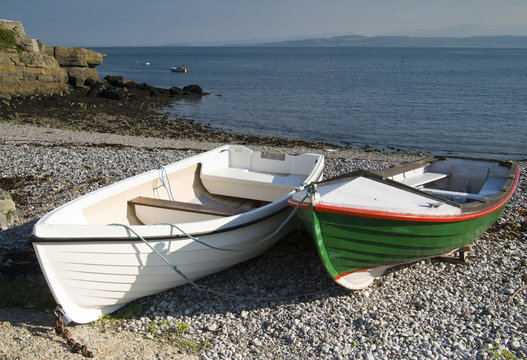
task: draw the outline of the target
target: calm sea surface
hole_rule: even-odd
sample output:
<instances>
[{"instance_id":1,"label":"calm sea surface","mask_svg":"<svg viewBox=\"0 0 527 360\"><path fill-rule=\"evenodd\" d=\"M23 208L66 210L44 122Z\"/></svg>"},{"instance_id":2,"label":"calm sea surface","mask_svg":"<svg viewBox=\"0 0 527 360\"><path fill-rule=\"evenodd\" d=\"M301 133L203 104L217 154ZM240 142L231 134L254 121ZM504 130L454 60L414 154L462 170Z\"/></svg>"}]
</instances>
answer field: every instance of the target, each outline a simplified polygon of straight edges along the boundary
<instances>
[{"instance_id":1,"label":"calm sea surface","mask_svg":"<svg viewBox=\"0 0 527 360\"><path fill-rule=\"evenodd\" d=\"M102 65L97 67L100 76L119 75L160 87L183 86L196 83L211 94L199 100L180 100L168 109L172 117L184 117L228 131L320 141L359 148L368 145L375 149L419 151L434 155L446 154L519 160L527 158L527 49L435 48L313 48L181 47L123 48L94 48L107 54ZM189 73L172 73L168 67L184 65L190 69Z\"/></svg>"}]
</instances>

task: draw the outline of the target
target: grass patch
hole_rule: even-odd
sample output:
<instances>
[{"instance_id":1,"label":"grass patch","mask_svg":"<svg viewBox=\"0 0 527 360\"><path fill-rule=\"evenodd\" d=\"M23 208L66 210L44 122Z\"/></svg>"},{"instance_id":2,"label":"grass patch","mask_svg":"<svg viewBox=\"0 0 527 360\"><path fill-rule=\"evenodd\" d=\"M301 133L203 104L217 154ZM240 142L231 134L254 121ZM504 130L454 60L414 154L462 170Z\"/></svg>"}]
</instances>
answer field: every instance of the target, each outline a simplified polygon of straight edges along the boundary
<instances>
[{"instance_id":1,"label":"grass patch","mask_svg":"<svg viewBox=\"0 0 527 360\"><path fill-rule=\"evenodd\" d=\"M19 46L16 41L15 39L15 35L14 31L2 28L0 28L0 49L11 49L9 48L17 49Z\"/></svg>"},{"instance_id":2,"label":"grass patch","mask_svg":"<svg viewBox=\"0 0 527 360\"><path fill-rule=\"evenodd\" d=\"M510 360L518 360L518 357L511 352L510 350L501 348L496 342L494 345L490 345L489 347L491 352L492 357L497 360L501 359Z\"/></svg>"},{"instance_id":3,"label":"grass patch","mask_svg":"<svg viewBox=\"0 0 527 360\"><path fill-rule=\"evenodd\" d=\"M40 310L53 309L55 305L55 302L45 282L37 280L33 280L23 275L20 275L13 279L8 279L0 275L0 289L2 289L2 295L0 298L0 308L8 308L12 307L21 308L34 308Z\"/></svg>"},{"instance_id":4,"label":"grass patch","mask_svg":"<svg viewBox=\"0 0 527 360\"><path fill-rule=\"evenodd\" d=\"M179 335L185 333L190 327L187 323L183 322L178 322L176 327L174 330L175 333Z\"/></svg>"},{"instance_id":5,"label":"grass patch","mask_svg":"<svg viewBox=\"0 0 527 360\"><path fill-rule=\"evenodd\" d=\"M203 343L184 337L184 334L188 332L190 325L180 320L174 324L170 321L166 320L158 320L156 319L148 323L145 329L137 333L146 336L151 339L159 341L168 342L179 348L182 353L187 353L198 354L205 349L212 347L212 343L206 339ZM104 315L99 318L99 324L108 327L115 328L122 324L128 319L141 317L143 313L143 309L141 305L136 305L132 304L124 307L111 314Z\"/></svg>"},{"instance_id":6,"label":"grass patch","mask_svg":"<svg viewBox=\"0 0 527 360\"><path fill-rule=\"evenodd\" d=\"M187 352L189 352L197 355L198 354L205 349L211 348L212 344L207 340L203 343L200 343L196 341L179 337L180 338L173 339L172 342L174 345Z\"/></svg>"},{"instance_id":7,"label":"grass patch","mask_svg":"<svg viewBox=\"0 0 527 360\"><path fill-rule=\"evenodd\" d=\"M5 215L6 217L6 219L8 223L11 222L12 219L14 215L14 212L12 210L8 210Z\"/></svg>"},{"instance_id":8,"label":"grass patch","mask_svg":"<svg viewBox=\"0 0 527 360\"><path fill-rule=\"evenodd\" d=\"M136 317L140 317L143 312L142 305L131 305L129 304L125 306L110 314L102 315L99 320L104 323L105 322L120 322Z\"/></svg>"}]
</instances>

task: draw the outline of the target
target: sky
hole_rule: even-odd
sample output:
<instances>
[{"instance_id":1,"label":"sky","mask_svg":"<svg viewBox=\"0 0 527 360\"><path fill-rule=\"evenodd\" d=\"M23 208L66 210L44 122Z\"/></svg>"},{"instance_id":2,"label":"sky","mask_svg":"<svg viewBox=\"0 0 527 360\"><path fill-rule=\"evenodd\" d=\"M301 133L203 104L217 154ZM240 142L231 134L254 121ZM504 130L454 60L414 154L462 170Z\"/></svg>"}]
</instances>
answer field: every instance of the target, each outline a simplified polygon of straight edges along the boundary
<instances>
[{"instance_id":1,"label":"sky","mask_svg":"<svg viewBox=\"0 0 527 360\"><path fill-rule=\"evenodd\" d=\"M249 40L256 42L342 35L360 35L371 36L388 34L392 35L431 36L443 35L454 36L489 35L527 35L527 1L523 0L341 0L174 0L92 0L88 1L70 0L3 0L0 9L0 18L22 22L27 35L50 45L71 46L150 46L177 44L210 45Z\"/></svg>"}]
</instances>

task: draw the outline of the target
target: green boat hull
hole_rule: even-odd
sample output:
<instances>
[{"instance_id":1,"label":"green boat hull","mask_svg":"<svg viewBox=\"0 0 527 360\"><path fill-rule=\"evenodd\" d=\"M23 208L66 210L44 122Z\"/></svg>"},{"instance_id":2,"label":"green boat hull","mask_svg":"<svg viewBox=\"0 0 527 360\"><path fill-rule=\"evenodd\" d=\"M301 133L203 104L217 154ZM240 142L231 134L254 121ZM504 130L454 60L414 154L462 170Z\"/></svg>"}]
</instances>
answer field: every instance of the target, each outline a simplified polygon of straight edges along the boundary
<instances>
[{"instance_id":1,"label":"green boat hull","mask_svg":"<svg viewBox=\"0 0 527 360\"><path fill-rule=\"evenodd\" d=\"M300 218L315 240L319 254L326 268L331 276L336 279L351 273L377 268L385 269L398 264L426 259L441 255L469 244L488 229L497 219L501 214L505 206L487 215L469 220L448 222L435 222L409 221L353 216L328 212L320 212L305 208L297 212Z\"/></svg>"}]
</instances>

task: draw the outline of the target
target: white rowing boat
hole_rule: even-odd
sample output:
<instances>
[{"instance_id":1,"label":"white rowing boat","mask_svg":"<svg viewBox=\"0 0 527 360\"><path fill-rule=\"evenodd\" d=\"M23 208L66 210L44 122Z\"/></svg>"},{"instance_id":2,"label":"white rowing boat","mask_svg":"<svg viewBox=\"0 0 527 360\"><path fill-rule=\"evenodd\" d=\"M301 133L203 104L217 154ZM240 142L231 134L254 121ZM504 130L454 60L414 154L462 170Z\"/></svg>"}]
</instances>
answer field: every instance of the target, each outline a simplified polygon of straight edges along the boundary
<instances>
[{"instance_id":1,"label":"white rowing boat","mask_svg":"<svg viewBox=\"0 0 527 360\"><path fill-rule=\"evenodd\" d=\"M87 323L116 310L132 300L187 283L185 276L192 280L214 273L261 254L291 230L295 225L292 221L279 228L291 212L287 202L299 185L319 180L324 164L323 156L315 154L290 155L261 153L241 146L227 145L163 167L165 176L155 169L85 195L58 208L46 215L35 224L31 239L42 270L55 299L70 319L78 323ZM246 249L242 251L223 251L211 248L195 241L191 237L219 248ZM184 277L166 264L165 260L176 266Z\"/></svg>"}]
</instances>

